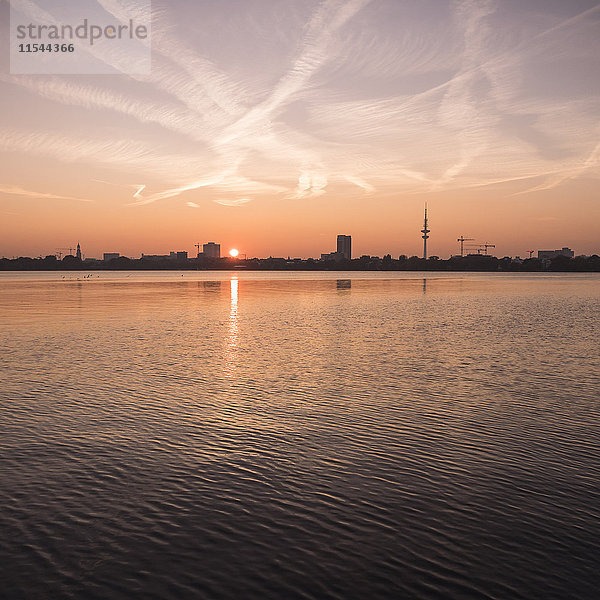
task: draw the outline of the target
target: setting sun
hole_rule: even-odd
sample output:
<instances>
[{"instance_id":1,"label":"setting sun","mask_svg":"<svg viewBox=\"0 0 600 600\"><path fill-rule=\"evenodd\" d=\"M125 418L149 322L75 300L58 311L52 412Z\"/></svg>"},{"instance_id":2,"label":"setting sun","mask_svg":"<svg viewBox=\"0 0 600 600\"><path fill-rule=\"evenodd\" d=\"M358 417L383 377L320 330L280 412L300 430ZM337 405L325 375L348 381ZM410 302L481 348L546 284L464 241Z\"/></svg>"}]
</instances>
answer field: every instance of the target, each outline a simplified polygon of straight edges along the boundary
<instances>
[{"instance_id":1,"label":"setting sun","mask_svg":"<svg viewBox=\"0 0 600 600\"><path fill-rule=\"evenodd\" d=\"M237 257L239 255L239 251L238 250L234 248L229 251L230 256L233 257Z\"/></svg>"}]
</instances>

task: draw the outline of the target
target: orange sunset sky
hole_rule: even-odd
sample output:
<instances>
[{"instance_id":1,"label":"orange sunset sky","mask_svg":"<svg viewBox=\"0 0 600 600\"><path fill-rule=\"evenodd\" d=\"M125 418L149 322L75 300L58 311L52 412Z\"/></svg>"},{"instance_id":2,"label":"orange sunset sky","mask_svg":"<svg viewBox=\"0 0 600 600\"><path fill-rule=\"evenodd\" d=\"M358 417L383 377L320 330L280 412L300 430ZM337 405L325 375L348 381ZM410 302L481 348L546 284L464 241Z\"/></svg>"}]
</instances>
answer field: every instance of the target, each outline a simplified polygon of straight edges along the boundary
<instances>
[{"instance_id":1,"label":"orange sunset sky","mask_svg":"<svg viewBox=\"0 0 600 600\"><path fill-rule=\"evenodd\" d=\"M10 73L8 4L0 4L2 55L0 66L0 256L45 255L80 242L85 255L93 258L110 251L133 257L176 250L195 252L194 243L212 241L250 256L316 257L335 248L336 233L352 234L354 255L420 254L424 202L428 203L431 234L428 253L445 257L458 252L458 235L496 244L495 255L527 256L527 251L569 246L578 254L600 253L600 4L591 1L527 0L323 0L254 0L227 2L174 0L152 3L152 71L146 75L14 75ZM136 3L104 0L98 3L116 20L127 20Z\"/></svg>"}]
</instances>

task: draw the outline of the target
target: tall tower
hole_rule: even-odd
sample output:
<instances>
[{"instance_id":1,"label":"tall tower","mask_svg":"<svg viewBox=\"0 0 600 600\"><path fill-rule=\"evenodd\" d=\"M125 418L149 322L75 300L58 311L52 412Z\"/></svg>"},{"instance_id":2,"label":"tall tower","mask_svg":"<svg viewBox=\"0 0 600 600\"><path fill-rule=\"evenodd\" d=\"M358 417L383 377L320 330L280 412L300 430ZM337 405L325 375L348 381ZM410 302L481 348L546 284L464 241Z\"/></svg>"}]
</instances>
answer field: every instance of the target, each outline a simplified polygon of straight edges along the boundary
<instances>
[{"instance_id":1,"label":"tall tower","mask_svg":"<svg viewBox=\"0 0 600 600\"><path fill-rule=\"evenodd\" d=\"M77 244L76 254L76 258L79 260L83 259L82 258L81 250L79 242Z\"/></svg>"},{"instance_id":2,"label":"tall tower","mask_svg":"<svg viewBox=\"0 0 600 600\"><path fill-rule=\"evenodd\" d=\"M422 230L421 230L423 242L423 258L427 260L427 240L429 237L430 230L428 228L427 205L425 202L424 217L424 225Z\"/></svg>"}]
</instances>

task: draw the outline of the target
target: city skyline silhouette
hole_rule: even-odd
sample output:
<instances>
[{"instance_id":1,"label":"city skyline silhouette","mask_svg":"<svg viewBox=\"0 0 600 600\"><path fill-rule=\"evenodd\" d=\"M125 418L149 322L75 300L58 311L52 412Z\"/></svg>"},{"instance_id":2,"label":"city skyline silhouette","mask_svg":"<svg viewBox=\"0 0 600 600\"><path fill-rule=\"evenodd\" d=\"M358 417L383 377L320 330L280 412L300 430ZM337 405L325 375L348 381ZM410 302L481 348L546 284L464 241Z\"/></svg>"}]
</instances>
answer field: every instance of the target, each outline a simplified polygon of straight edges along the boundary
<instances>
[{"instance_id":1,"label":"city skyline silhouette","mask_svg":"<svg viewBox=\"0 0 600 600\"><path fill-rule=\"evenodd\" d=\"M158 253L198 238L219 240L227 248L243 248L247 256L318 256L327 240L342 230L354 233L356 254L421 254L422 243L413 233L422 223L422 204L429 203L432 254L453 253L457 234L502 244L502 254L517 256L532 248L570 247L585 255L596 251L600 215L597 199L600 154L597 140L600 10L596 2L511 2L362 0L239 2L235 11L220 10L213 2L154 3L151 38L152 66L150 74L12 75L7 56L0 67L3 108L0 118L0 206L2 225L0 255L38 256L72 240L85 239L89 256L113 249L123 254ZM102 4L112 21L130 22L132 8L117 2ZM1 4L0 34L8 39L10 21L7 3ZM23 22L36 21L31 4L21 3ZM99 42L94 60L108 59Z\"/></svg>"}]
</instances>

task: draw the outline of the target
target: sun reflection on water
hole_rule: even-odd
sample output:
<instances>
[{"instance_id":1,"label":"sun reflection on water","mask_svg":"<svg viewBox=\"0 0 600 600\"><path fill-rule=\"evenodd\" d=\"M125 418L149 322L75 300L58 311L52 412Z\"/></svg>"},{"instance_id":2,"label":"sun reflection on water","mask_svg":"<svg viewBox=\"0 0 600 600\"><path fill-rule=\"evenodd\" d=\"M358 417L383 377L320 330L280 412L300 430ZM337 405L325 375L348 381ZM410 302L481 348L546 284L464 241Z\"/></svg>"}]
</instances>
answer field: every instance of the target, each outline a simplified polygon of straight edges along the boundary
<instances>
[{"instance_id":1,"label":"sun reflection on water","mask_svg":"<svg viewBox=\"0 0 600 600\"><path fill-rule=\"evenodd\" d=\"M236 357L238 345L238 336L239 332L238 319L238 279L235 277L230 280L230 305L228 327L224 361L225 365L224 372L227 377L232 377L236 362Z\"/></svg>"}]
</instances>

